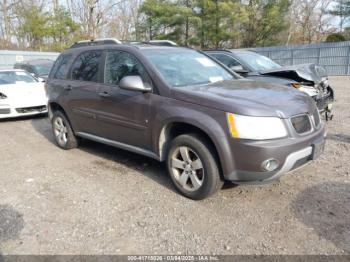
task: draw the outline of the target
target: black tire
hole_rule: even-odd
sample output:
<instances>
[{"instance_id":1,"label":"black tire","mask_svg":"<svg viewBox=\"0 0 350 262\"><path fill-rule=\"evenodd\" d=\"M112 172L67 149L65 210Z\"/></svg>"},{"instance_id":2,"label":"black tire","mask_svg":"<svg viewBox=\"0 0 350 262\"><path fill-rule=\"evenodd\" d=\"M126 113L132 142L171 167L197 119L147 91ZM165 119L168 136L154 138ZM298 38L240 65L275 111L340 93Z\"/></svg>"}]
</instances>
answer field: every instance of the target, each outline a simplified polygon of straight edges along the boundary
<instances>
[{"instance_id":1,"label":"black tire","mask_svg":"<svg viewBox=\"0 0 350 262\"><path fill-rule=\"evenodd\" d=\"M79 147L78 146L78 139L75 135L71 127L70 123L65 115L65 114L60 111L56 111L53 113L52 122L51 120L52 127L52 131L56 144L61 148L67 150L71 149ZM59 120L63 125L63 127L65 131L64 139L59 139L61 138L58 134L57 126L55 125Z\"/></svg>"},{"instance_id":2,"label":"black tire","mask_svg":"<svg viewBox=\"0 0 350 262\"><path fill-rule=\"evenodd\" d=\"M200 200L208 197L212 195L222 188L224 181L221 180L218 162L215 155L213 155L214 150L204 137L196 134L185 134L177 137L172 141L167 157L167 168L170 176L177 190L178 191L185 196L194 200ZM191 161L185 161L182 152L186 152L186 148L188 149L186 153ZM199 158L201 165L199 165L197 159ZM177 168L178 165L182 165L182 168ZM190 176L185 174L190 173ZM181 176L185 179L180 179ZM203 168L196 168L200 166ZM193 181L199 181L194 183Z\"/></svg>"}]
</instances>

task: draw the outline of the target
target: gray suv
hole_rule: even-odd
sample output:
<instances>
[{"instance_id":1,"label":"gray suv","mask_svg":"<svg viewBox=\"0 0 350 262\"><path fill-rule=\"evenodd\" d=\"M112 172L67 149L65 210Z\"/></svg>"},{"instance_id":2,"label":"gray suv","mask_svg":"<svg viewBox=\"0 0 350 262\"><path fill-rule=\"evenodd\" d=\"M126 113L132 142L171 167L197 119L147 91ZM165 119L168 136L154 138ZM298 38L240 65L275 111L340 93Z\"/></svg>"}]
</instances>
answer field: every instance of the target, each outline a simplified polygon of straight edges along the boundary
<instances>
[{"instance_id":1,"label":"gray suv","mask_svg":"<svg viewBox=\"0 0 350 262\"><path fill-rule=\"evenodd\" d=\"M318 157L323 151L325 139L325 125L321 120L314 101L306 94L287 87L244 79L201 52L185 48L148 45L98 44L93 46L71 48L62 53L55 63L45 84L49 98L49 114L52 124L53 133L58 146L64 149L77 148L80 138L85 138L148 156L160 161L166 161L169 174L177 190L187 197L194 199L202 199L211 195L220 189L225 180L240 184L272 182L283 174L298 167Z\"/></svg>"}]
</instances>

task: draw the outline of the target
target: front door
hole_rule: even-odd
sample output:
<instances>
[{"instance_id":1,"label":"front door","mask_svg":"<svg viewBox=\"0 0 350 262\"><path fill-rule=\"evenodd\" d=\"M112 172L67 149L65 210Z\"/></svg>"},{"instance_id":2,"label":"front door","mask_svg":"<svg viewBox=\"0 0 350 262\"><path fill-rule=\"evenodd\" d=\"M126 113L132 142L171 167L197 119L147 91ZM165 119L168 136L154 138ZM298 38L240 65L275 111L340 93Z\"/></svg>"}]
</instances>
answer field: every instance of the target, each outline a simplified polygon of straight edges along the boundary
<instances>
[{"instance_id":1,"label":"front door","mask_svg":"<svg viewBox=\"0 0 350 262\"><path fill-rule=\"evenodd\" d=\"M100 127L100 131L103 137L111 140L146 149L150 149L150 135L149 130L150 104L152 93L144 93L137 91L133 91L121 89L118 85L120 80L125 76L137 75L141 77L145 85L152 86L152 82L145 69L135 56L126 52L115 50L106 51L103 82L98 91L99 98L98 105L98 119Z\"/></svg>"}]
</instances>

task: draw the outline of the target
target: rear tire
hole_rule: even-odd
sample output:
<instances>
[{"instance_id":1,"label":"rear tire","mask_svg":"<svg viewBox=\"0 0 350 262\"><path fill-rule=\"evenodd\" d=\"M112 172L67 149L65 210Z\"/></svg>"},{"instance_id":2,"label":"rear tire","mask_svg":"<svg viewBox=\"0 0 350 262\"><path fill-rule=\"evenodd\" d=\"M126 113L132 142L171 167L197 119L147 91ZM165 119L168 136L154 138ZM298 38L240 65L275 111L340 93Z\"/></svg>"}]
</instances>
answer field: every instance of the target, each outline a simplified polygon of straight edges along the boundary
<instances>
[{"instance_id":1,"label":"rear tire","mask_svg":"<svg viewBox=\"0 0 350 262\"><path fill-rule=\"evenodd\" d=\"M56 144L61 148L67 150L72 149L78 147L78 140L76 136L75 136L70 124L65 114L60 111L56 111L53 113L52 122L51 120L53 134Z\"/></svg>"},{"instance_id":2,"label":"rear tire","mask_svg":"<svg viewBox=\"0 0 350 262\"><path fill-rule=\"evenodd\" d=\"M214 150L210 144L202 136L195 134L185 134L177 137L172 141L167 157L167 168L173 183L178 191L186 197L196 200L200 200L212 195L222 188L223 182L220 177L220 173L217 158L210 152L214 152Z\"/></svg>"}]
</instances>

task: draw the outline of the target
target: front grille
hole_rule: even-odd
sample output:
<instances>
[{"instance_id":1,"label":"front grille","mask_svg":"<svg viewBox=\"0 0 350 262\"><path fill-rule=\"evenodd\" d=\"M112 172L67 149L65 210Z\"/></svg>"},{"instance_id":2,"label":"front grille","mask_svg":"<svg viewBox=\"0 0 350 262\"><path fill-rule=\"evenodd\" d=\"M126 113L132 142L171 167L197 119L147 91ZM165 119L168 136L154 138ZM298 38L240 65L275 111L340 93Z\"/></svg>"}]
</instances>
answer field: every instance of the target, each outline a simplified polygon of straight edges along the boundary
<instances>
[{"instance_id":1,"label":"front grille","mask_svg":"<svg viewBox=\"0 0 350 262\"><path fill-rule=\"evenodd\" d=\"M318 127L320 123L320 116L318 110L316 109L313 114L314 115L312 115L315 127Z\"/></svg>"},{"instance_id":2,"label":"front grille","mask_svg":"<svg viewBox=\"0 0 350 262\"><path fill-rule=\"evenodd\" d=\"M11 112L10 108L1 108L0 110L0 114L10 114Z\"/></svg>"},{"instance_id":3,"label":"front grille","mask_svg":"<svg viewBox=\"0 0 350 262\"><path fill-rule=\"evenodd\" d=\"M41 112L45 111L47 107L44 105L42 106L31 107L21 108L16 108L16 110L18 113L22 113L22 114L26 113Z\"/></svg>"},{"instance_id":4,"label":"front grille","mask_svg":"<svg viewBox=\"0 0 350 262\"><path fill-rule=\"evenodd\" d=\"M298 134L302 134L311 131L312 128L309 116L305 114L306 115L302 115L296 116L291 118L291 122L294 128Z\"/></svg>"}]
</instances>

